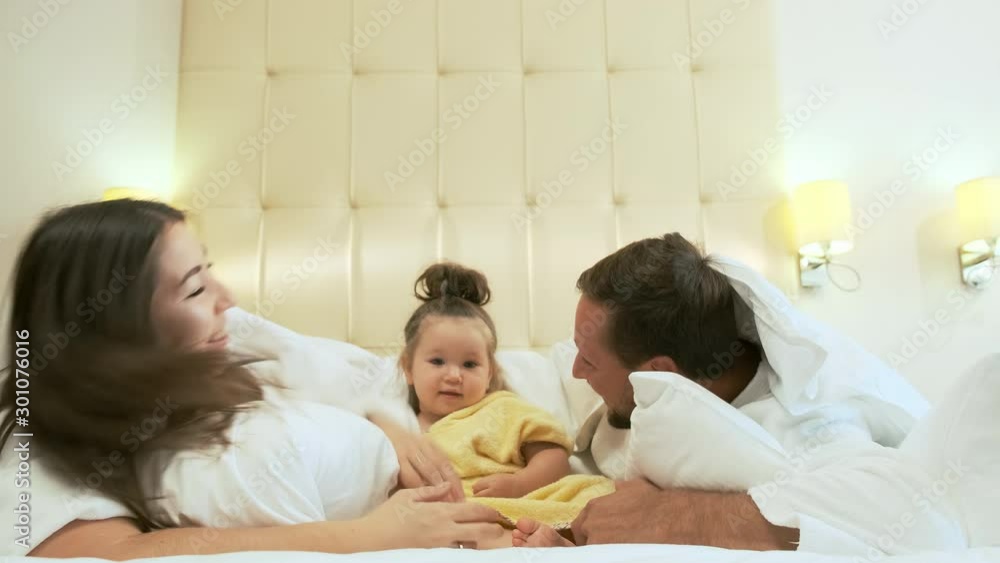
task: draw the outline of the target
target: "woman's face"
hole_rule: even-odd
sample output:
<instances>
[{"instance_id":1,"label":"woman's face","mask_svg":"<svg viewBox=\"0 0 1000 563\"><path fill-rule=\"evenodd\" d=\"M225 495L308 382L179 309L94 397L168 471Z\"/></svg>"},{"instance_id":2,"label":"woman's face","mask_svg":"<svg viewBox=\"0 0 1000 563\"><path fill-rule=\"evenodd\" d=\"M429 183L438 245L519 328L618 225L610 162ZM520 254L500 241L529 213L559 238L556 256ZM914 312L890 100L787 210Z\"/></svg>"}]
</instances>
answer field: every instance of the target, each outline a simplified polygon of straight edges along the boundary
<instances>
[{"instance_id":1,"label":"woman's face","mask_svg":"<svg viewBox=\"0 0 1000 563\"><path fill-rule=\"evenodd\" d=\"M169 347L193 350L224 349L228 342L224 312L235 304L231 294L210 272L211 264L207 262L204 248L186 224L179 222L167 227L159 242L158 271L153 297L151 314L157 341Z\"/></svg>"}]
</instances>

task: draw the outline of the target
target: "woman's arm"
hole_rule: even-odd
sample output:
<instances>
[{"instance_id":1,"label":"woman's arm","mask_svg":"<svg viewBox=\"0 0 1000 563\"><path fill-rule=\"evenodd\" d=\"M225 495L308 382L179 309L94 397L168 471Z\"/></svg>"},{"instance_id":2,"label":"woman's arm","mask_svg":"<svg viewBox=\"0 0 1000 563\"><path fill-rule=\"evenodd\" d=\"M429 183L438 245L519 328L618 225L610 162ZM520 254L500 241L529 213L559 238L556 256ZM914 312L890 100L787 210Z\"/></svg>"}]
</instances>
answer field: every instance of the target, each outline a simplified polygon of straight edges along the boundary
<instances>
[{"instance_id":1,"label":"woman's arm","mask_svg":"<svg viewBox=\"0 0 1000 563\"><path fill-rule=\"evenodd\" d=\"M445 500L459 502L465 498L460 479L446 455L426 436L412 432L386 416L372 413L368 415L368 419L385 433L396 452L400 467L399 484L402 488L412 488L448 482L451 487L451 496Z\"/></svg>"},{"instance_id":2,"label":"woman's arm","mask_svg":"<svg viewBox=\"0 0 1000 563\"><path fill-rule=\"evenodd\" d=\"M65 526L32 550L30 556L55 558L90 557L119 560L178 555L223 553L245 551L269 551L273 550L334 552L347 553L377 549L377 545L358 522L321 522L275 527L220 529L216 528L174 528L142 533L134 520L127 518L114 518L100 521L76 520Z\"/></svg>"},{"instance_id":3,"label":"woman's arm","mask_svg":"<svg viewBox=\"0 0 1000 563\"><path fill-rule=\"evenodd\" d=\"M348 553L407 548L453 547L459 543L471 547L495 542L503 533L495 511L479 504L441 502L452 494L449 485L443 482L440 486L401 491L367 515L359 519L339 522L317 522L280 526L249 528L175 528L142 533L132 518L115 518L98 521L75 520L50 536L30 552L31 556L57 558L92 557L116 560L191 554L213 554L246 551L315 551L333 553Z\"/></svg>"}]
</instances>

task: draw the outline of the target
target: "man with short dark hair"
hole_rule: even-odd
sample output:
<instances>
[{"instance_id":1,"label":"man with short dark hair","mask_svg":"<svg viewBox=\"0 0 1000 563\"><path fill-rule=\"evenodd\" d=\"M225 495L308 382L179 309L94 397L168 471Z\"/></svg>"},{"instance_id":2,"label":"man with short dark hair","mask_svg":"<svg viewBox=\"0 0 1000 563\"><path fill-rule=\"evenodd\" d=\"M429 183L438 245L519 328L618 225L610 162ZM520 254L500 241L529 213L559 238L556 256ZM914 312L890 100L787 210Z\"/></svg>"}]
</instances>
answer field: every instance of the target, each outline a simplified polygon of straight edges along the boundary
<instances>
[{"instance_id":1,"label":"man with short dark hair","mask_svg":"<svg viewBox=\"0 0 1000 563\"><path fill-rule=\"evenodd\" d=\"M861 491L888 489L904 507L915 484L882 487L899 463L886 446L897 446L926 405L922 398L900 377L854 343L835 335L795 311L783 296L755 272L734 263L708 257L677 233L633 242L598 262L580 275L577 285L582 294L576 312L574 377L586 380L607 406L607 422L615 428L628 428L636 403L629 377L633 372L669 372L691 379L738 410L750 404L754 413L769 413L754 420L775 434L806 436L805 426L844 429L862 453L876 460L870 472L830 471L820 476L805 475L796 490L822 489L841 503L835 510L850 512L874 501ZM621 483L614 494L592 501L572 525L575 543L672 543L756 550L793 550L801 541L803 549L823 550L852 534L842 531L850 515L831 524L805 514L793 527L772 524L748 492L727 492L657 487L642 479ZM773 318L762 323L766 299L777 303L790 327L783 327ZM810 366L787 361L789 349L795 354L805 349L819 359ZM855 533L855 552L872 543L882 529ZM864 395L873 383L900 398ZM941 521L934 516L911 531L931 529ZM726 362L719 363L720 353L736 349ZM836 392L827 400L812 393ZM785 347L779 346L776 335L786 337ZM801 405L794 414L787 409L789 404ZM741 325L737 317L742 309L745 323ZM729 525L736 514L739 525Z\"/></svg>"}]
</instances>

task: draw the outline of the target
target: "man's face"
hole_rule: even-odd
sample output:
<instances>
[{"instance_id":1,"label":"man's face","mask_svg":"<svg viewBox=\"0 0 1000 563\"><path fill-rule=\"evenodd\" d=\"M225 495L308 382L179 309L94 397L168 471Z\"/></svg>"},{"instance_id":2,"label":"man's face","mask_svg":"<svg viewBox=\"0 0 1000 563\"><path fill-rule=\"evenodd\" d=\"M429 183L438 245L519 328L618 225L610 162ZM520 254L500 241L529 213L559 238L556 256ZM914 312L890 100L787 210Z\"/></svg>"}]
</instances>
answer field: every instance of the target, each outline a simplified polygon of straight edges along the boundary
<instances>
[{"instance_id":1,"label":"man's face","mask_svg":"<svg viewBox=\"0 0 1000 563\"><path fill-rule=\"evenodd\" d=\"M627 421L635 407L633 389L628 379L632 370L626 367L608 345L607 330L607 308L583 295L577 306L574 333L574 339L579 351L573 365L573 376L578 379L584 379L604 401L608 406L612 417Z\"/></svg>"}]
</instances>

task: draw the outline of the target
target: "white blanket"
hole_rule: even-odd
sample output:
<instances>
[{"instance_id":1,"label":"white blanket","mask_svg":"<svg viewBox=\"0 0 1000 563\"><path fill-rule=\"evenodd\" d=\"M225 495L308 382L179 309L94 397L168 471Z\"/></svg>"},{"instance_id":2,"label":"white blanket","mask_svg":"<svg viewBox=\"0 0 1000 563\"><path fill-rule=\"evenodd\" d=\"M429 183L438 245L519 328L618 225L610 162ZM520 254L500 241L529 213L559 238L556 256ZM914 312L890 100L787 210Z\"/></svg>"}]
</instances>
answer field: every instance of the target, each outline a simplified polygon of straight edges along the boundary
<instances>
[{"instance_id":1,"label":"white blanket","mask_svg":"<svg viewBox=\"0 0 1000 563\"><path fill-rule=\"evenodd\" d=\"M732 259L718 256L714 267L728 277L740 300L736 307L737 321L743 337L760 344L773 370L770 385L771 391L787 412L796 416L854 399L858 400L859 411L865 416L875 441L885 445L899 445L916 422L928 412L929 404L905 379L879 359L853 341L799 312L779 290L751 268Z\"/></svg>"}]
</instances>

